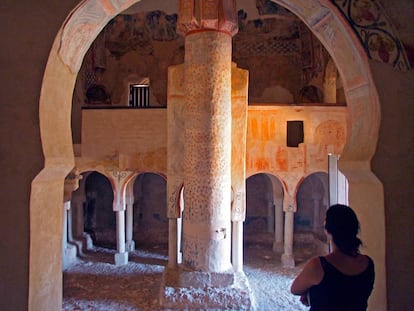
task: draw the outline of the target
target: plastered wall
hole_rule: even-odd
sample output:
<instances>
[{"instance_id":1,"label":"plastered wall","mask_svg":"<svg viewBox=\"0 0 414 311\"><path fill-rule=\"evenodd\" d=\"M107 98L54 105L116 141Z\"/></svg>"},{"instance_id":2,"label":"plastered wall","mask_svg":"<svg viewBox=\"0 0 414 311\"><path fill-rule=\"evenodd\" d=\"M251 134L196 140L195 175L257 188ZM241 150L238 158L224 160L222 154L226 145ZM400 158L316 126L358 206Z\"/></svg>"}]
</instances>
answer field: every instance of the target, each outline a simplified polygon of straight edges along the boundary
<instances>
[{"instance_id":1,"label":"plastered wall","mask_svg":"<svg viewBox=\"0 0 414 311\"><path fill-rule=\"evenodd\" d=\"M269 173L279 177L293 196L301 180L308 175L315 172L327 172L328 153L340 154L345 143L346 135L346 107L253 105L248 107L246 142L246 172L247 176L262 172ZM167 153L166 138L167 125L166 118L168 109L83 109L83 124L81 153L76 160L79 170L90 170L97 166L108 167L113 166L138 172L147 171L162 173L166 174ZM293 120L303 121L304 142L295 147L287 147L287 122Z\"/></svg>"}]
</instances>

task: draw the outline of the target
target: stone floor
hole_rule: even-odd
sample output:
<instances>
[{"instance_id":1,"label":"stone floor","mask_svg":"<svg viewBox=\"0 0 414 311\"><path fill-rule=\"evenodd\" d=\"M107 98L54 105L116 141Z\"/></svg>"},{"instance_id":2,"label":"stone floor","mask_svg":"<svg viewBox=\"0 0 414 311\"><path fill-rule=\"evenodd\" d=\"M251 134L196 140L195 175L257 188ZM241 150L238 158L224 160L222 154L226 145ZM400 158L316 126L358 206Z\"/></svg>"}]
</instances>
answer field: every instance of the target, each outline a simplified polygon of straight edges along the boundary
<instances>
[{"instance_id":1,"label":"stone floor","mask_svg":"<svg viewBox=\"0 0 414 311\"><path fill-rule=\"evenodd\" d=\"M101 311L140 310L144 311L157 310L168 310L160 307L158 303L162 273L167 263L167 245L155 245L139 249L129 254L129 262L126 266L113 266L114 250L96 247L86 253L67 269L63 272L63 310ZM310 246L295 246L295 256L297 267L292 269L285 269L280 266L280 255L272 252L270 244L263 241L258 241L254 243L250 242L245 246L244 263L244 270L253 293L256 311L294 311L307 310L307 308L300 304L298 297L291 295L289 291L290 285L295 275L299 272L305 261L316 253ZM175 310L192 310L183 306ZM247 310L246 309L238 307L237 310ZM221 310L235 310L226 308Z\"/></svg>"}]
</instances>

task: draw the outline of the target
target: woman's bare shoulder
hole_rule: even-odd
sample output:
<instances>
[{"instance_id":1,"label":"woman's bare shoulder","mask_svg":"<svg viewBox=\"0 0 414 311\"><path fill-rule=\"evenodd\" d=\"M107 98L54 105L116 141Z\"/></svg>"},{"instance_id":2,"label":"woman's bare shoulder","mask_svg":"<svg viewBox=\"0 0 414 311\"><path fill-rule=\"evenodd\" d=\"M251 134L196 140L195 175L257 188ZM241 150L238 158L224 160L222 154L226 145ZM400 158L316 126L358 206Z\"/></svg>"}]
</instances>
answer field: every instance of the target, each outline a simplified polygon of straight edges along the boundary
<instances>
[{"instance_id":1,"label":"woman's bare shoulder","mask_svg":"<svg viewBox=\"0 0 414 311\"><path fill-rule=\"evenodd\" d=\"M321 264L320 257L311 257L306 264L304 269L308 269L308 274L310 275L314 285L319 284L323 277L323 269Z\"/></svg>"},{"instance_id":2,"label":"woman's bare shoulder","mask_svg":"<svg viewBox=\"0 0 414 311\"><path fill-rule=\"evenodd\" d=\"M321 263L320 261L320 257L316 256L318 257L313 257L310 259L308 261L306 265L309 266L310 269L315 270L322 269Z\"/></svg>"},{"instance_id":3,"label":"woman's bare shoulder","mask_svg":"<svg viewBox=\"0 0 414 311\"><path fill-rule=\"evenodd\" d=\"M292 284L291 288L291 292L297 295L301 295L307 292L311 286L315 285L320 283L323 277L323 270L320 261L319 257L314 257L307 261L299 275L295 279Z\"/></svg>"},{"instance_id":4,"label":"woman's bare shoulder","mask_svg":"<svg viewBox=\"0 0 414 311\"><path fill-rule=\"evenodd\" d=\"M372 258L367 255L361 254L360 253L358 260L359 262L362 267L366 268L372 264L372 266L374 262L373 262Z\"/></svg>"}]
</instances>

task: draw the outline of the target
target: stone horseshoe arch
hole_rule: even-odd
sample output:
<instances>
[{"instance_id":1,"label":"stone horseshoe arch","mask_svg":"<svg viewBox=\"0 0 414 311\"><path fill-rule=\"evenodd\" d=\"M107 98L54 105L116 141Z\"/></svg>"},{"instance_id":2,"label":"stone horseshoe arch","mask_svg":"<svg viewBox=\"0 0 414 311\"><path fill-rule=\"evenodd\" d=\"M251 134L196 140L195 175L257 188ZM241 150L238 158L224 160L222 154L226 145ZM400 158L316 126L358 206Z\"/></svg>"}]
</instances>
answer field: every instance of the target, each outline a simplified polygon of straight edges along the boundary
<instances>
[{"instance_id":1,"label":"stone horseshoe arch","mask_svg":"<svg viewBox=\"0 0 414 311\"><path fill-rule=\"evenodd\" d=\"M62 212L64 179L74 166L74 156L71 135L71 109L73 90L79 68L87 49L110 19L140 0L84 0L70 13L55 38L47 63L42 83L39 106L40 130L45 163L43 169L32 182L30 205L29 293L28 302L29 310L59 310L62 304L61 240L62 230ZM377 282L370 303L371 310L386 310L386 299L385 250L385 227L383 193L382 185L370 169L370 161L375 152L380 122L379 99L372 79L367 57L352 29L333 4L327 0L272 0L288 9L304 21L329 52L334 60L342 77L348 106L347 141L339 165L349 182L349 203L358 213L363 231L362 238L367 245L367 251L376 261ZM55 83L59 76L59 86Z\"/></svg>"}]
</instances>

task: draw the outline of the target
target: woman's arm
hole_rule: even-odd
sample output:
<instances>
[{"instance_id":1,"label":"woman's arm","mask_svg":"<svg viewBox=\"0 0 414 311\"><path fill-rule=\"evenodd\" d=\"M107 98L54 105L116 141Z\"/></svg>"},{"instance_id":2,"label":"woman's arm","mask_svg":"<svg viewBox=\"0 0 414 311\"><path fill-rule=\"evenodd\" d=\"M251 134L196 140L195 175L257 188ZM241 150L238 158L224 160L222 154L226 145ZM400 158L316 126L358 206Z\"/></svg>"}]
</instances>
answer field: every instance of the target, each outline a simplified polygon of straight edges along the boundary
<instances>
[{"instance_id":1,"label":"woman's arm","mask_svg":"<svg viewBox=\"0 0 414 311\"><path fill-rule=\"evenodd\" d=\"M303 269L293 282L291 286L291 293L295 295L305 295L311 286L319 284L322 280L324 273L318 257L314 257L308 261L305 265Z\"/></svg>"}]
</instances>

